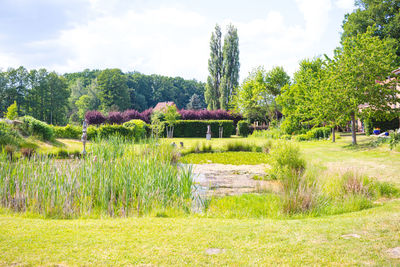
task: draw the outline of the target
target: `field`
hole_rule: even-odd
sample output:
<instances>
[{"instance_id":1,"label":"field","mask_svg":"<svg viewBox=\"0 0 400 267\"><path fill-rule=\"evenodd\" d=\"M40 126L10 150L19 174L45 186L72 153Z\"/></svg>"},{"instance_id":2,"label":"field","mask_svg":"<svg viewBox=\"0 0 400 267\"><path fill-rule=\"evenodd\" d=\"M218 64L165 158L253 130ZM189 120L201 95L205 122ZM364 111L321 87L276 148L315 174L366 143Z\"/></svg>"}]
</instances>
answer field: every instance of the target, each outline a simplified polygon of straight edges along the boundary
<instances>
[{"instance_id":1,"label":"field","mask_svg":"<svg viewBox=\"0 0 400 267\"><path fill-rule=\"evenodd\" d=\"M0 265L201 265L373 265L400 265L400 206L399 194L392 197L378 196L370 206L351 212L333 215L304 214L300 216L278 216L272 219L265 215L258 216L259 209L244 215L225 216L212 205L209 213L161 212L155 211L127 218L112 217L103 213L97 214L95 220L83 217L75 219L58 219L35 213L16 213L6 209L0 209ZM372 137L361 136L357 147L350 146L350 137L343 137L334 144L327 141L296 142L309 165L318 165L325 172L338 172L350 169L365 174L379 182L388 182L396 188L400 188L400 152L390 151L387 144L374 147ZM164 139L160 143L183 143L181 163L268 164L274 159L269 153L248 151L234 152L225 152L231 143L230 149L235 149L238 143L246 143L251 146L241 145L244 150L254 147L265 148L270 146L265 139L247 138L215 139L203 146L204 139ZM79 149L79 142L61 139L57 142L64 143L66 151ZM235 206L229 206L228 202L213 202L228 210L240 206L244 198L237 197ZM255 195L249 203L255 206L263 197L270 198L268 194ZM52 151L53 147L49 144L41 144L39 149ZM204 153L188 153L197 146ZM126 167L135 166L128 162ZM246 210L253 210L250 206Z\"/></svg>"}]
</instances>

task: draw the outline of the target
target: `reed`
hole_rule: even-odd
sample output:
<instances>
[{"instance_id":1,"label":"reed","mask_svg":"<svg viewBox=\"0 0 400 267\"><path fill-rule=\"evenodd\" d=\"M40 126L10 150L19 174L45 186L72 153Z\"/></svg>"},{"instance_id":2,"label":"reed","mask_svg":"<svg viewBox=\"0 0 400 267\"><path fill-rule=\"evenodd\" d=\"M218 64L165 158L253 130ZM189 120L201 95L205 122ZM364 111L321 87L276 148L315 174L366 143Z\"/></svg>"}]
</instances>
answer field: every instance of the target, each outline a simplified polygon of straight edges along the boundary
<instances>
[{"instance_id":1,"label":"reed","mask_svg":"<svg viewBox=\"0 0 400 267\"><path fill-rule=\"evenodd\" d=\"M189 211L192 196L193 180L191 169L179 168L174 162L173 147L166 145L158 145L153 142L139 145L134 145L120 137L114 137L107 140L100 140L94 141L85 159L61 160L40 156L35 156L14 161L8 160L7 153L3 150L0 156L0 205L15 211L39 213L47 217L63 218L113 216L134 216L148 213L153 209L168 209L172 207Z\"/></svg>"}]
</instances>

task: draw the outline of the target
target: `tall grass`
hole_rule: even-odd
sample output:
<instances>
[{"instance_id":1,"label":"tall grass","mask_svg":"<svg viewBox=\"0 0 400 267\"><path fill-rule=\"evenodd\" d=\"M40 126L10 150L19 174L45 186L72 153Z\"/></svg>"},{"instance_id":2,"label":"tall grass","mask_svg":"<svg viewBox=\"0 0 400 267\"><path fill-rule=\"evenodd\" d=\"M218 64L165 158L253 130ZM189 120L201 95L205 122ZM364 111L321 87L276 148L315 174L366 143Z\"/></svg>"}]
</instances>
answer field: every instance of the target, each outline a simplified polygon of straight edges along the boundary
<instances>
[{"instance_id":1,"label":"tall grass","mask_svg":"<svg viewBox=\"0 0 400 267\"><path fill-rule=\"evenodd\" d=\"M191 203L193 178L190 169L180 169L174 162L173 147L166 145L158 145L151 143L135 146L119 137L114 137L107 140L100 140L93 142L85 159L61 161L45 157L35 157L12 162L8 161L4 150L0 155L0 202L1 206L17 211L39 213L47 217L67 218L93 216L128 216L145 214L154 209L167 209L174 208L189 211Z\"/></svg>"}]
</instances>

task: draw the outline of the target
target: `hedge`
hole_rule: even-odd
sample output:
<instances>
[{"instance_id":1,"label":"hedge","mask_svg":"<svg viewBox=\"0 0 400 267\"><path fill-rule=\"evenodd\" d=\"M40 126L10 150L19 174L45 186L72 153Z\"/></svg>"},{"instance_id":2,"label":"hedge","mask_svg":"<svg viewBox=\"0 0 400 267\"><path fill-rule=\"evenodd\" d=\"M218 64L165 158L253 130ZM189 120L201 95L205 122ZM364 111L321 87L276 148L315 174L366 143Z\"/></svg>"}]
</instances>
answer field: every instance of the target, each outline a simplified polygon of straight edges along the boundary
<instances>
[{"instance_id":1,"label":"hedge","mask_svg":"<svg viewBox=\"0 0 400 267\"><path fill-rule=\"evenodd\" d=\"M216 138L219 137L219 127L223 125L223 137L229 137L235 133L234 125L232 120L205 120L207 121L201 120L177 120L174 126L174 137L206 137L207 127L209 124L211 127L212 137Z\"/></svg>"},{"instance_id":2,"label":"hedge","mask_svg":"<svg viewBox=\"0 0 400 267\"><path fill-rule=\"evenodd\" d=\"M250 130L249 123L245 121L239 121L238 124L238 131L240 136L246 137L250 134Z\"/></svg>"},{"instance_id":3,"label":"hedge","mask_svg":"<svg viewBox=\"0 0 400 267\"><path fill-rule=\"evenodd\" d=\"M55 138L65 138L76 139L80 139L82 134L82 127L80 126L76 126L67 124L69 125L65 126L53 126Z\"/></svg>"},{"instance_id":4,"label":"hedge","mask_svg":"<svg viewBox=\"0 0 400 267\"><path fill-rule=\"evenodd\" d=\"M51 140L54 136L54 132L52 127L46 123L36 119L30 116L26 116L22 118L23 123L20 127L21 131L26 135L32 135L37 136L41 139L46 141L47 140Z\"/></svg>"},{"instance_id":5,"label":"hedge","mask_svg":"<svg viewBox=\"0 0 400 267\"><path fill-rule=\"evenodd\" d=\"M380 132L385 132L390 130L394 130L399 128L399 118L391 119L393 120L388 120L378 121L371 118L372 119L368 119L364 120L364 130L366 133L367 134L372 134L374 128L378 128L382 131Z\"/></svg>"}]
</instances>

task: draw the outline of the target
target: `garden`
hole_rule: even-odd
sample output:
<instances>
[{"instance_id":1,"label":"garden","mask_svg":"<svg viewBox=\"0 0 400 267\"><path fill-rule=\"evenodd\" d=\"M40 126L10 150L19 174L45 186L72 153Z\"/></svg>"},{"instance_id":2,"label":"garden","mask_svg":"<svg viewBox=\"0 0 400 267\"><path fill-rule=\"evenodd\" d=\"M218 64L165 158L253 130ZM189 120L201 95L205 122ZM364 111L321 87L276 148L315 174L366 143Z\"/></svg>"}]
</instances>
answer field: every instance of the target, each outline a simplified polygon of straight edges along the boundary
<instances>
[{"instance_id":1,"label":"garden","mask_svg":"<svg viewBox=\"0 0 400 267\"><path fill-rule=\"evenodd\" d=\"M167 108L162 115L157 114L147 123L138 115L112 121L123 114L111 113L106 117L99 112L88 112L86 119L91 123L87 129L87 155L82 155L81 126L52 126L28 116L18 118L14 124L0 121L2 152L0 157L1 171L0 193L2 234L3 263L18 262L38 264L51 262L55 264L88 264L97 263L124 264L130 262L138 264L192 264L201 262L211 264L270 263L277 262L283 264L350 264L363 261L385 264L395 263L398 237L400 184L398 178L400 158L397 133L392 133L390 137L360 136L358 146L351 145L351 136L336 133L336 142L332 144L330 128L315 127L302 134L289 136L278 127L251 133L251 125L244 121L214 116L214 120L195 120L178 118L177 109ZM304 253L304 258L281 257L295 251ZM212 132L211 141L204 138L209 124ZM173 137L167 138L167 127L173 127ZM94 251L82 258L81 251ZM73 236L87 236L86 242ZM152 255L148 254L147 246L151 246ZM272 253L267 257L264 253L265 249ZM41 246L32 246L30 239ZM237 256L239 249L244 258ZM15 249L24 252L16 254Z\"/></svg>"}]
</instances>

